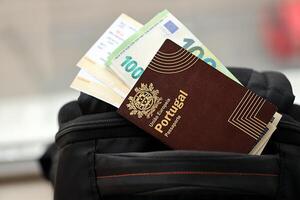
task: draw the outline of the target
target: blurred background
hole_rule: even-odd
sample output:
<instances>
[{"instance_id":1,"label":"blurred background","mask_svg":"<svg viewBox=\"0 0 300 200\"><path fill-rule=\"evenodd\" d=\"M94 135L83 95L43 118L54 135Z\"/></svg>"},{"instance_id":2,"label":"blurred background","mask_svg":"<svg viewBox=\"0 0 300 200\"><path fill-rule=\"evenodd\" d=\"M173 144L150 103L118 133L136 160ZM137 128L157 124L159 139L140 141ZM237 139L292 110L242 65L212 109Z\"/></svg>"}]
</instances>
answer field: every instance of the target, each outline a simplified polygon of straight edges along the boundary
<instances>
[{"instance_id":1,"label":"blurred background","mask_svg":"<svg viewBox=\"0 0 300 200\"><path fill-rule=\"evenodd\" d=\"M32 200L39 199L52 200L52 187L41 178L40 171L37 161L47 146L54 140L54 136L57 130L57 114L59 109L63 104L76 98L79 94L68 87L78 71L76 63L109 26L121 13L125 13L144 24L161 10L168 9L196 35L226 66L250 67L260 71L265 70L275 70L285 73L291 80L297 98L296 102L300 103L300 28L300 0L253 0L249 1L233 0L191 0L187 1L177 0L87 0L83 1L75 0L28 0L24 1L16 0L0 0L0 56L1 60L0 77L0 199L28 199Z\"/></svg>"}]
</instances>

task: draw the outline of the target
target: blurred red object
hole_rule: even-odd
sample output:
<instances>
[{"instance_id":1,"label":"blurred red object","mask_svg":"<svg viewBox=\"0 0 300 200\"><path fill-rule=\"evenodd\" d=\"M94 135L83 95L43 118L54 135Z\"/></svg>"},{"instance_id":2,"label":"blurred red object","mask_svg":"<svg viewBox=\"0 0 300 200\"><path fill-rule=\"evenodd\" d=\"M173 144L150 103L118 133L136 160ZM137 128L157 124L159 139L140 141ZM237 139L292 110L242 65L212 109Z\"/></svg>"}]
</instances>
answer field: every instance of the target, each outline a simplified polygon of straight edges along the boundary
<instances>
[{"instance_id":1,"label":"blurred red object","mask_svg":"<svg viewBox=\"0 0 300 200\"><path fill-rule=\"evenodd\" d=\"M292 56L296 53L299 53L300 47L300 0L282 0L272 9L268 9L266 13L265 11L262 26L264 39L268 47L275 56L280 57L284 57L286 58Z\"/></svg>"}]
</instances>

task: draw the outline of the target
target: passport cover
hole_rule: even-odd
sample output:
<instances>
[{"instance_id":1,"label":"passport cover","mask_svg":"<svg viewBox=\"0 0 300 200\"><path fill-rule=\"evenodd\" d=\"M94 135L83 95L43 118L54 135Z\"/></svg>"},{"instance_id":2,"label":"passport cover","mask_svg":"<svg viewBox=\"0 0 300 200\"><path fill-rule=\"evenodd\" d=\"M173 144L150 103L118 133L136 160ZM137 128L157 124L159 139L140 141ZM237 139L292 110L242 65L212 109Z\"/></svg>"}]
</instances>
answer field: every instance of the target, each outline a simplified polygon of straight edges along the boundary
<instances>
[{"instance_id":1,"label":"passport cover","mask_svg":"<svg viewBox=\"0 0 300 200\"><path fill-rule=\"evenodd\" d=\"M248 89L233 81L194 55L170 40L167 39L163 44L144 72L126 98L118 110L119 115L120 114L136 125L174 149L187 150L196 150L219 151L249 153L268 130L267 125L271 120L277 109L274 105L264 99Z\"/></svg>"}]
</instances>

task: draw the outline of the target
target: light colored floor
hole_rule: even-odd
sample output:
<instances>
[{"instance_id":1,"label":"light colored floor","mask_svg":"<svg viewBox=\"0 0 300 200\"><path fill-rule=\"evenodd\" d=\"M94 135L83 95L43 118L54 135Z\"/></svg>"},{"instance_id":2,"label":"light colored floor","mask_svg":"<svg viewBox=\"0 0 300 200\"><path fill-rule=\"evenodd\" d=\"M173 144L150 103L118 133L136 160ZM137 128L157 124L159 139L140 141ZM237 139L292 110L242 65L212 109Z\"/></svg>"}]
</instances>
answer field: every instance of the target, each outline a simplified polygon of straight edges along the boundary
<instances>
[{"instance_id":1,"label":"light colored floor","mask_svg":"<svg viewBox=\"0 0 300 200\"><path fill-rule=\"evenodd\" d=\"M0 199L3 200L52 200L53 198L53 191L51 185L46 181L41 178L31 178L15 180L6 181L4 184L4 182L0 182Z\"/></svg>"}]
</instances>

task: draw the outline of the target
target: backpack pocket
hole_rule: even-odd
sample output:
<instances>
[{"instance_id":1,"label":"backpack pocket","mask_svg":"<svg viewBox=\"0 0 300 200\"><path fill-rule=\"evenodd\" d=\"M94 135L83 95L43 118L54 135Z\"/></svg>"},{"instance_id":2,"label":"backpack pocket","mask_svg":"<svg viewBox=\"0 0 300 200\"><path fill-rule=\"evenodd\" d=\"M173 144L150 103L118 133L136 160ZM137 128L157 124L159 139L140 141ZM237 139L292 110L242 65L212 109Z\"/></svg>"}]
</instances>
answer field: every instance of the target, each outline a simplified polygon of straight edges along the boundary
<instances>
[{"instance_id":1,"label":"backpack pocket","mask_svg":"<svg viewBox=\"0 0 300 200\"><path fill-rule=\"evenodd\" d=\"M142 195L144 199L177 199L220 199L244 199L274 199L279 197L283 199L293 199L298 196L299 164L299 124L284 116L278 126L278 130L274 133L264 154L260 156L254 156L243 154L221 152L187 151L171 150L166 146L140 129L134 126L119 116L115 112L107 113L82 116L62 125L56 138L59 154L58 167L55 188L55 199L83 199L75 193L71 193L66 191L77 191L81 194L85 194L84 199L128 199L139 199Z\"/></svg>"},{"instance_id":2,"label":"backpack pocket","mask_svg":"<svg viewBox=\"0 0 300 200\"><path fill-rule=\"evenodd\" d=\"M219 197L231 199L234 197L257 197L272 198L276 196L277 189L279 182L279 157L275 155L252 156L243 154L214 152L186 151L155 151L157 152L133 153L95 154L95 170L97 186L101 196L127 195L150 196L171 196L176 199L182 194L186 199L189 197Z\"/></svg>"}]
</instances>

